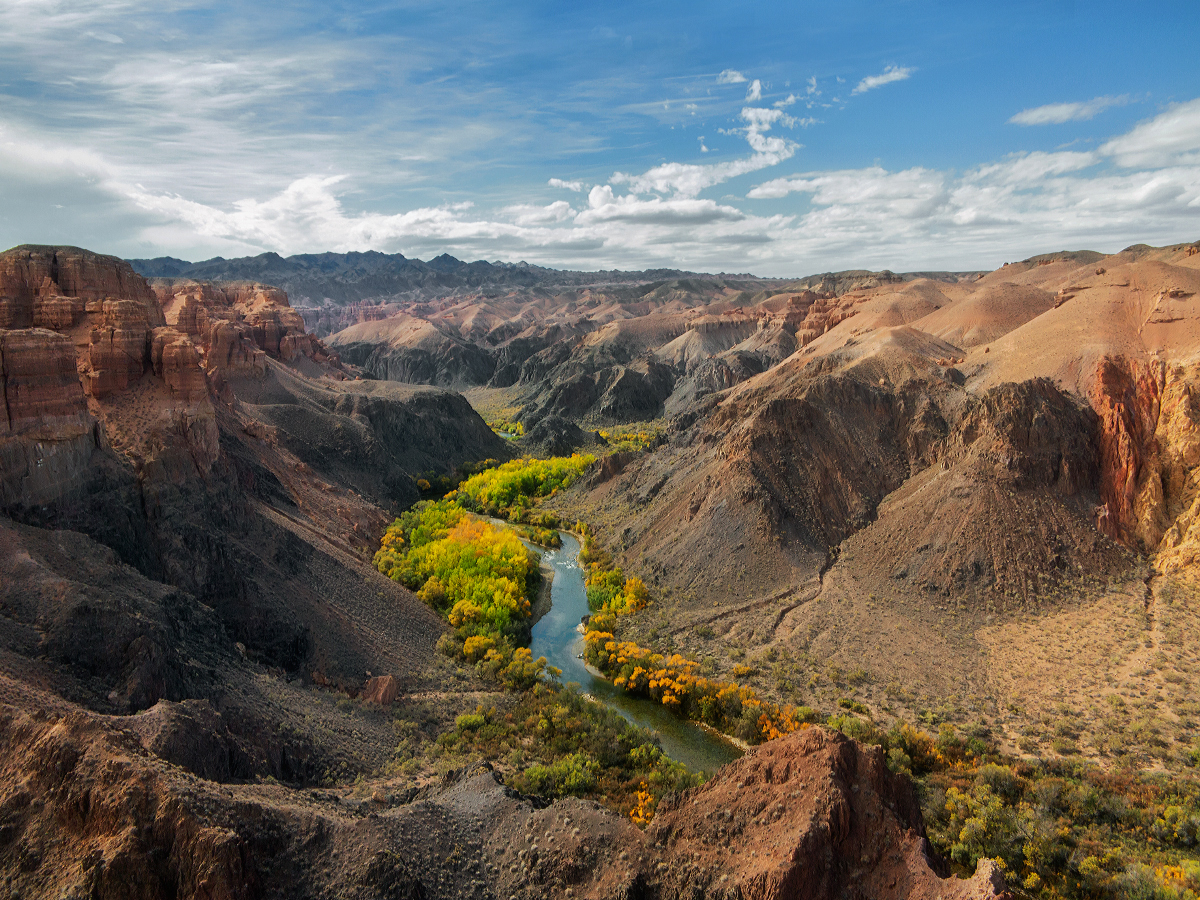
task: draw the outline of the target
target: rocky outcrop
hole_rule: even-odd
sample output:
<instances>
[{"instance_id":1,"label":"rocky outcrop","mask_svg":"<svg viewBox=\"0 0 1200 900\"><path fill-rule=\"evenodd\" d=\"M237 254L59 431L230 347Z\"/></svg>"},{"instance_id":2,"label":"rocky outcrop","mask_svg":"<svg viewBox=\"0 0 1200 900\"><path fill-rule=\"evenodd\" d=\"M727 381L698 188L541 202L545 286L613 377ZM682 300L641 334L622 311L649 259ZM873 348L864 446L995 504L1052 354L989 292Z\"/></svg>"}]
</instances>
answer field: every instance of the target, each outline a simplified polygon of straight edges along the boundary
<instances>
[{"instance_id":1,"label":"rocky outcrop","mask_svg":"<svg viewBox=\"0 0 1200 900\"><path fill-rule=\"evenodd\" d=\"M208 386L206 374L201 366L202 356L199 348L184 334L172 328L165 327L154 330L151 348L151 361L154 374L162 379L174 396L186 403L199 402L208 396Z\"/></svg>"},{"instance_id":2,"label":"rocky outcrop","mask_svg":"<svg viewBox=\"0 0 1200 900\"><path fill-rule=\"evenodd\" d=\"M559 456L568 455L591 440L596 439L594 435L585 432L574 423L556 416L549 416L541 420L526 433L523 445L529 447L535 447L547 456Z\"/></svg>"},{"instance_id":3,"label":"rocky outcrop","mask_svg":"<svg viewBox=\"0 0 1200 900\"><path fill-rule=\"evenodd\" d=\"M1165 370L1159 362L1144 363L1120 357L1106 357L1099 363L1089 398L1101 420L1100 453L1102 472L1101 493L1102 505L1098 515L1097 527L1108 536L1127 545L1147 548L1156 543L1154 523L1148 520L1149 511L1158 505L1156 495L1162 488L1142 470L1146 459L1157 454L1156 432Z\"/></svg>"},{"instance_id":4,"label":"rocky outcrop","mask_svg":"<svg viewBox=\"0 0 1200 900\"><path fill-rule=\"evenodd\" d=\"M95 421L89 413L76 368L75 347L67 336L43 329L0 330L0 382L3 386L3 413L0 417L0 499L4 503L38 503L78 486L89 458L98 445Z\"/></svg>"},{"instance_id":5,"label":"rocky outcrop","mask_svg":"<svg viewBox=\"0 0 1200 900\"><path fill-rule=\"evenodd\" d=\"M266 352L259 349L252 339L252 332L249 326L220 320L209 328L206 343L208 350L206 360L209 370L225 376L262 376L266 370Z\"/></svg>"},{"instance_id":6,"label":"rocky outcrop","mask_svg":"<svg viewBox=\"0 0 1200 900\"><path fill-rule=\"evenodd\" d=\"M1003 877L991 861L982 862L973 879L941 879L934 872L917 798L910 782L888 771L880 748L864 747L835 732L813 727L766 744L721 769L707 785L662 802L645 837L657 849L661 863L646 879L654 886L653 895L668 900L697 897L754 900L817 900L907 898L912 900L998 897L1004 893Z\"/></svg>"},{"instance_id":7,"label":"rocky outcrop","mask_svg":"<svg viewBox=\"0 0 1200 900\"><path fill-rule=\"evenodd\" d=\"M253 282L209 283L172 279L156 279L153 286L170 325L192 339L205 355L204 365L207 370L222 377L262 377L267 357L294 363L305 358L329 365L331 375L340 377L340 362L315 337L307 332L302 315L290 306L286 293L274 287Z\"/></svg>"},{"instance_id":8,"label":"rocky outcrop","mask_svg":"<svg viewBox=\"0 0 1200 900\"><path fill-rule=\"evenodd\" d=\"M128 300L104 300L102 306L103 323L91 330L88 358L90 370L87 374L87 392L98 399L117 391L122 391L142 377L149 359L149 324L143 304Z\"/></svg>"},{"instance_id":9,"label":"rocky outcrop","mask_svg":"<svg viewBox=\"0 0 1200 900\"><path fill-rule=\"evenodd\" d=\"M69 327L78 321L88 301L100 301L111 298L125 299L142 305L149 325L165 324L158 303L147 281L122 260L73 247L22 245L0 255L0 328L52 327L57 330Z\"/></svg>"},{"instance_id":10,"label":"rocky outcrop","mask_svg":"<svg viewBox=\"0 0 1200 900\"><path fill-rule=\"evenodd\" d=\"M169 897L192 900L248 900L255 895L244 842L217 822L205 822L172 781L116 737L107 735L96 719L79 714L50 721L8 708L0 712L0 745L4 750L0 781L13 788L5 796L3 812L5 833L11 836L1 856L14 896L86 896L104 900L153 900Z\"/></svg>"},{"instance_id":11,"label":"rocky outcrop","mask_svg":"<svg viewBox=\"0 0 1200 900\"><path fill-rule=\"evenodd\" d=\"M395 701L399 694L399 685L396 679L390 675L376 676L369 679L364 686L361 697L366 702L371 702L381 706L389 706Z\"/></svg>"},{"instance_id":12,"label":"rocky outcrop","mask_svg":"<svg viewBox=\"0 0 1200 900\"><path fill-rule=\"evenodd\" d=\"M1197 528L1200 491L1200 365L1194 362L1169 365L1154 361L1144 363L1121 358L1106 357L1098 367L1090 399L1101 420L1102 504L1098 516L1098 528L1116 540L1146 551L1159 551L1158 568L1165 572L1185 571L1200 555L1200 532Z\"/></svg>"}]
</instances>

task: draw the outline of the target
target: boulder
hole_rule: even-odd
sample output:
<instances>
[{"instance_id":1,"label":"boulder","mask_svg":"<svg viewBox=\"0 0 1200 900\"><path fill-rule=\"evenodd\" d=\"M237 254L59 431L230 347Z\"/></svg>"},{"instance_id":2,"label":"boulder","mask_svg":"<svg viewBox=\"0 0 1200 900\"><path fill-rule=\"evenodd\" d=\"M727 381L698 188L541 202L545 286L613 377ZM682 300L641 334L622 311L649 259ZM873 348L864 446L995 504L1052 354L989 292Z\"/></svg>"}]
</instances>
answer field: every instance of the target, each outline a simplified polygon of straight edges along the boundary
<instances>
[{"instance_id":1,"label":"boulder","mask_svg":"<svg viewBox=\"0 0 1200 900\"><path fill-rule=\"evenodd\" d=\"M398 681L391 675L373 677L367 680L361 696L364 701L375 703L382 706L390 706L397 698L399 692Z\"/></svg>"}]
</instances>

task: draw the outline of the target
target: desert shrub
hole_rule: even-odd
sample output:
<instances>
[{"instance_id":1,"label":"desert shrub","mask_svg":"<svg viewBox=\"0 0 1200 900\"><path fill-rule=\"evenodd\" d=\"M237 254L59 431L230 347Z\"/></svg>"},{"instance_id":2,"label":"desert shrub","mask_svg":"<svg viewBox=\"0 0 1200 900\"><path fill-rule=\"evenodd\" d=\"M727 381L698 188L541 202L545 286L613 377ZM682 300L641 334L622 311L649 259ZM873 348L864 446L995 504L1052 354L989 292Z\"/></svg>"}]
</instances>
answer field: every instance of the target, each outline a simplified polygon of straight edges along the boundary
<instances>
[{"instance_id":1,"label":"desert shrub","mask_svg":"<svg viewBox=\"0 0 1200 900\"><path fill-rule=\"evenodd\" d=\"M549 765L535 764L526 769L517 780L518 788L528 793L552 797L585 794L594 787L599 771L599 764L584 753L574 753L569 756L560 759Z\"/></svg>"},{"instance_id":2,"label":"desert shrub","mask_svg":"<svg viewBox=\"0 0 1200 900\"><path fill-rule=\"evenodd\" d=\"M833 728L862 743L871 744L880 744L884 742L884 737L871 722L852 715L843 714L831 717L828 721L829 727Z\"/></svg>"},{"instance_id":3,"label":"desert shrub","mask_svg":"<svg viewBox=\"0 0 1200 900\"><path fill-rule=\"evenodd\" d=\"M461 731L476 730L484 726L487 722L487 717L481 713L459 715L456 719L456 728Z\"/></svg>"}]
</instances>

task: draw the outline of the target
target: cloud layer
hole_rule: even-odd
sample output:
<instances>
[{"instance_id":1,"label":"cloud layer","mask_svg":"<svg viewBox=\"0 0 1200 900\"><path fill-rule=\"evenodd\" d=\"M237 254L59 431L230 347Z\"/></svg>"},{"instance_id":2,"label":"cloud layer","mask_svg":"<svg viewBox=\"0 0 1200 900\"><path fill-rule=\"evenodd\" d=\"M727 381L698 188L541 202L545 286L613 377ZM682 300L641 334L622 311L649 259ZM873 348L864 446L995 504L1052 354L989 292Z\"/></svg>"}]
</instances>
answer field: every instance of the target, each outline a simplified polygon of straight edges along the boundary
<instances>
[{"instance_id":1,"label":"cloud layer","mask_svg":"<svg viewBox=\"0 0 1200 900\"><path fill-rule=\"evenodd\" d=\"M809 207L802 215L747 212L730 203L699 197L705 189L781 163L796 153L796 145L767 132L783 113L777 109L744 108L742 134L752 152L734 161L710 166L660 165L637 175L615 173L608 183L589 187L585 203L514 204L488 216L466 203L420 208L397 214L354 213L345 206L346 180L338 176L308 176L263 199L245 199L226 209L113 181L106 185L160 222L153 229L188 229L231 245L277 249L281 252L376 249L429 255L446 251L468 258L525 258L551 264L589 267L676 266L782 275L855 265L915 269L995 265L1000 261L1063 246L1109 247L1129 235L1166 242L1192 236L1200 217L1200 99L1170 108L1092 151L1022 152L960 173L917 167L895 171L876 166L770 179L749 189L748 198L764 202L801 194ZM67 154L54 161L60 166L89 168L95 176L106 177L103 165L85 154Z\"/></svg>"},{"instance_id":2,"label":"cloud layer","mask_svg":"<svg viewBox=\"0 0 1200 900\"><path fill-rule=\"evenodd\" d=\"M614 29L564 21L552 35L520 4L495 17L482 4L473 18L419 0L401 17L389 6L335 0L293 8L232 6L233 0L9 0L0 14L0 240L75 243L129 256L204 256L353 249L512 260L585 268L668 266L781 275L857 266L975 268L1065 245L1115 249L1135 241L1175 241L1199 233L1200 100L1163 108L1140 124L1118 109L1099 121L1123 123L1053 151L1070 133L1006 128L1013 107L986 111L1014 152L992 159L948 141L937 166L923 165L922 128L951 136L962 123L926 106L948 63L927 71L920 106L909 89L890 92L896 103L880 106L862 94L912 77L914 66L881 65L895 50L894 28L880 26L886 40L852 28L860 64L849 62L838 40L814 42L800 64L787 34L737 36L741 16L732 14L707 46L654 27L664 19ZM1104 94L1090 101L1033 107L1011 118L1017 124L1081 122L1129 100ZM774 39L782 60L770 66L750 62ZM903 115L909 135L880 128L880 116ZM854 116L855 104L871 105L872 116Z\"/></svg>"}]
</instances>

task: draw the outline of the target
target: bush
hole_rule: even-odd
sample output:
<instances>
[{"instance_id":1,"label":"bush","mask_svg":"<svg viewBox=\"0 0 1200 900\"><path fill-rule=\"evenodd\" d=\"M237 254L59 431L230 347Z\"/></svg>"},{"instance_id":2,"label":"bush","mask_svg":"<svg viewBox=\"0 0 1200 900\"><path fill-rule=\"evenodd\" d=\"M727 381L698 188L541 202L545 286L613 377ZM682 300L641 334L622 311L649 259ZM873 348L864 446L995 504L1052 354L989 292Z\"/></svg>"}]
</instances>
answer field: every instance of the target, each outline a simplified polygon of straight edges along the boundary
<instances>
[{"instance_id":1,"label":"bush","mask_svg":"<svg viewBox=\"0 0 1200 900\"><path fill-rule=\"evenodd\" d=\"M525 792L550 797L559 797L567 795L581 795L590 791L595 784L600 767L595 760L583 753L574 753L547 766L539 764L531 766L523 772L519 780Z\"/></svg>"}]
</instances>

